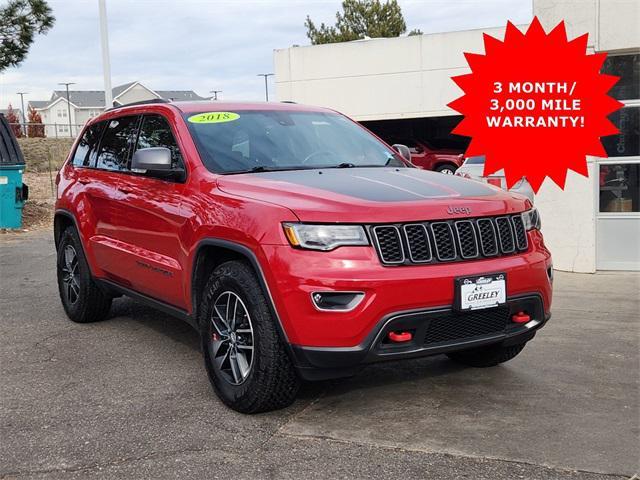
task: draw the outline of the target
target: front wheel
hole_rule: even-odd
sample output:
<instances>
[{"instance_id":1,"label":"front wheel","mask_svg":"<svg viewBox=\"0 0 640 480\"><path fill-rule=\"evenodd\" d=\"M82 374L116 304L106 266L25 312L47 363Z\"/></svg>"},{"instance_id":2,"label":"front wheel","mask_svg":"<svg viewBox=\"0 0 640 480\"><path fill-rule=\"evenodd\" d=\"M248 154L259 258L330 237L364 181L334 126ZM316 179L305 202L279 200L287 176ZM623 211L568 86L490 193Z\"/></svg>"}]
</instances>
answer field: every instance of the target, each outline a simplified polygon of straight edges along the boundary
<instances>
[{"instance_id":1,"label":"front wheel","mask_svg":"<svg viewBox=\"0 0 640 480\"><path fill-rule=\"evenodd\" d=\"M438 172L449 175L454 175L457 168L452 165L442 165L436 168L437 173Z\"/></svg>"},{"instance_id":2,"label":"front wheel","mask_svg":"<svg viewBox=\"0 0 640 480\"><path fill-rule=\"evenodd\" d=\"M522 343L509 346L495 345L457 352L452 352L447 354L448 357L457 362L468 366L482 368L495 366L501 363L507 362L515 357L522 351L527 342Z\"/></svg>"},{"instance_id":3,"label":"front wheel","mask_svg":"<svg viewBox=\"0 0 640 480\"><path fill-rule=\"evenodd\" d=\"M238 261L229 261L217 267L205 287L200 313L200 321L205 365L210 380L219 398L230 408L243 413L255 413L283 408L291 404L295 399L300 383L277 329L276 320L270 312L269 306L254 272L246 263Z\"/></svg>"}]
</instances>

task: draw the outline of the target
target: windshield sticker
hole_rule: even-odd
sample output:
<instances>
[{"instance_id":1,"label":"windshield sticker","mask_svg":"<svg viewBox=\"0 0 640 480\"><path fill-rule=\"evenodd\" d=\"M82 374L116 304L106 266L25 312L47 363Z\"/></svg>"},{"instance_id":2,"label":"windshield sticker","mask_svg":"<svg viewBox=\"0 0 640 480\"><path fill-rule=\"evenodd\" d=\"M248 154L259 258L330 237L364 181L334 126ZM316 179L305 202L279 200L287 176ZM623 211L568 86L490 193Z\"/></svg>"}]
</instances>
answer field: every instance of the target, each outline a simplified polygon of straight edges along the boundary
<instances>
[{"instance_id":1,"label":"windshield sticker","mask_svg":"<svg viewBox=\"0 0 640 480\"><path fill-rule=\"evenodd\" d=\"M232 112L206 112L194 115L193 115L188 118L188 121L192 123L221 123L233 121L237 120L241 116L239 114Z\"/></svg>"}]
</instances>

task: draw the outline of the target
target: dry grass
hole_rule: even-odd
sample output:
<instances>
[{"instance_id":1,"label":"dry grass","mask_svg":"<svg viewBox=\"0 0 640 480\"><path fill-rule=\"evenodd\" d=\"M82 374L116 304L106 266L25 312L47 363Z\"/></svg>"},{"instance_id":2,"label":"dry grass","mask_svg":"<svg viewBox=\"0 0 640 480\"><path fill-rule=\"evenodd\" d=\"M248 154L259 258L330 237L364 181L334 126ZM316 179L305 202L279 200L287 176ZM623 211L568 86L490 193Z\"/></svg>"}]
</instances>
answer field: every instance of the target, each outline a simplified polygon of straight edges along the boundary
<instances>
[{"instance_id":1,"label":"dry grass","mask_svg":"<svg viewBox=\"0 0 640 480\"><path fill-rule=\"evenodd\" d=\"M53 203L55 200L55 179L57 172L43 172L41 173L25 172L23 176L23 182L29 186L29 199L41 202L49 202Z\"/></svg>"}]
</instances>

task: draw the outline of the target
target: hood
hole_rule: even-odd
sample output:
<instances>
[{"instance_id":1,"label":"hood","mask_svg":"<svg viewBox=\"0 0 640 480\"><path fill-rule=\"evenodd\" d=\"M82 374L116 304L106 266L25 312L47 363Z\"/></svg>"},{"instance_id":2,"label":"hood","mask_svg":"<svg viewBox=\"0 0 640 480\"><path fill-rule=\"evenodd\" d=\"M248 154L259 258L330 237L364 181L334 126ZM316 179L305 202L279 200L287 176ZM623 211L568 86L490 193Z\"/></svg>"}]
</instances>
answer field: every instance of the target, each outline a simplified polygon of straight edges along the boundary
<instances>
[{"instance_id":1,"label":"hood","mask_svg":"<svg viewBox=\"0 0 640 480\"><path fill-rule=\"evenodd\" d=\"M291 209L301 221L311 222L374 223L401 222L475 216L496 215L524 210L529 207L521 197L512 195L496 187L450 175L413 168L351 168L347 169L322 169L253 173L222 176L218 178L218 187L224 192L280 205Z\"/></svg>"}]
</instances>

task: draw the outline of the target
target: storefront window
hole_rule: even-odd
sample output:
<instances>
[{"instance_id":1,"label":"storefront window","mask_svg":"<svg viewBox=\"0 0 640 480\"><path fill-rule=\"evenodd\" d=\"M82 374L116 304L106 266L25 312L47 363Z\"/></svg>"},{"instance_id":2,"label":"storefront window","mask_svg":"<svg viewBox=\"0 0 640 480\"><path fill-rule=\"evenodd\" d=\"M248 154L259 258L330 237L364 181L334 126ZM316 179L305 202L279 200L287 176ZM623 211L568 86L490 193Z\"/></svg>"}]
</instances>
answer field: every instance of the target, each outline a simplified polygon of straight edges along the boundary
<instances>
[{"instance_id":1,"label":"storefront window","mask_svg":"<svg viewBox=\"0 0 640 480\"><path fill-rule=\"evenodd\" d=\"M600 212L606 213L621 212L640 212L640 163L621 163L617 164L600 164L599 178Z\"/></svg>"},{"instance_id":2,"label":"storefront window","mask_svg":"<svg viewBox=\"0 0 640 480\"><path fill-rule=\"evenodd\" d=\"M640 54L622 55L608 56L603 65L601 72L621 77L619 81L609 90L609 95L619 100L627 100L640 98Z\"/></svg>"},{"instance_id":3,"label":"storefront window","mask_svg":"<svg viewBox=\"0 0 640 480\"><path fill-rule=\"evenodd\" d=\"M640 156L640 106L630 106L617 111L610 115L609 118L621 131L617 134L600 138L608 156L613 157Z\"/></svg>"}]
</instances>

